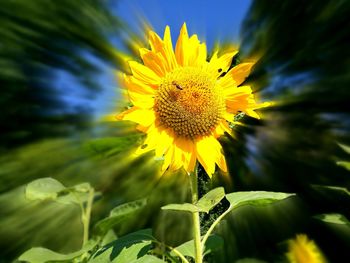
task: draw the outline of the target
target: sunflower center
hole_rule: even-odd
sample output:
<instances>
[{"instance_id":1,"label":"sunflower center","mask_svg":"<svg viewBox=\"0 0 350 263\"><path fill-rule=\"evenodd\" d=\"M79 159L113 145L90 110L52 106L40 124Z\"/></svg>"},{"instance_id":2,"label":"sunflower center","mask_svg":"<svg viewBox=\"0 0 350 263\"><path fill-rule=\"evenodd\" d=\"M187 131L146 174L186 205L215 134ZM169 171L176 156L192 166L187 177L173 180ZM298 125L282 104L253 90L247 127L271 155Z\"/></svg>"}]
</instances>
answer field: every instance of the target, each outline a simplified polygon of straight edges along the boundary
<instances>
[{"instance_id":1,"label":"sunflower center","mask_svg":"<svg viewBox=\"0 0 350 263\"><path fill-rule=\"evenodd\" d=\"M215 85L216 79L204 70L200 68L188 67L176 69L165 76L162 81L159 87L154 108L157 113L158 119L162 125L173 130L175 134L181 137L193 138L208 135L213 131L221 119L225 108L225 103L222 90L219 86Z\"/></svg>"}]
</instances>

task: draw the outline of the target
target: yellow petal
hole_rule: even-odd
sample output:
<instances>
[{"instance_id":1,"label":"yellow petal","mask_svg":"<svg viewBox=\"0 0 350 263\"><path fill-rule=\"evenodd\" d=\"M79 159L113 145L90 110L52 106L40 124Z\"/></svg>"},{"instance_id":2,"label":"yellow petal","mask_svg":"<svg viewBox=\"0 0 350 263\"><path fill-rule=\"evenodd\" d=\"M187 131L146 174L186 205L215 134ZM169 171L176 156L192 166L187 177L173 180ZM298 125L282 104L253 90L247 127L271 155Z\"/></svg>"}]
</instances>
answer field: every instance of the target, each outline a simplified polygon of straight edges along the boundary
<instances>
[{"instance_id":1,"label":"yellow petal","mask_svg":"<svg viewBox=\"0 0 350 263\"><path fill-rule=\"evenodd\" d=\"M129 61L129 65L132 73L135 78L138 79L146 84L151 85L157 85L160 83L160 79L159 77L154 71L147 67L134 61Z\"/></svg>"},{"instance_id":2,"label":"yellow petal","mask_svg":"<svg viewBox=\"0 0 350 263\"><path fill-rule=\"evenodd\" d=\"M153 124L150 129L148 131L147 136L143 144L139 147L135 153L136 156L138 156L155 149L155 148L157 144L157 138L158 138L160 134L159 129L157 129Z\"/></svg>"},{"instance_id":3,"label":"yellow petal","mask_svg":"<svg viewBox=\"0 0 350 263\"><path fill-rule=\"evenodd\" d=\"M194 169L196 161L196 154L194 142L191 140L179 137L175 137L164 156L165 160L164 159L163 170L167 169L169 167L170 170L177 170L183 167L188 172L192 172Z\"/></svg>"},{"instance_id":4,"label":"yellow petal","mask_svg":"<svg viewBox=\"0 0 350 263\"><path fill-rule=\"evenodd\" d=\"M154 105L154 99L156 92L157 91L150 86L137 79L132 76L125 75L124 80L124 85L127 89L129 98L133 105L140 108L149 109L153 107Z\"/></svg>"},{"instance_id":5,"label":"yellow petal","mask_svg":"<svg viewBox=\"0 0 350 263\"><path fill-rule=\"evenodd\" d=\"M246 110L246 114L254 118L259 119L260 119L260 117L254 110L248 109Z\"/></svg>"},{"instance_id":6,"label":"yellow petal","mask_svg":"<svg viewBox=\"0 0 350 263\"><path fill-rule=\"evenodd\" d=\"M191 66L198 66L202 65L206 63L207 53L206 44L204 43L200 43L200 42L197 35L192 35L189 40L188 42L188 46L186 50L186 58L187 60L186 65Z\"/></svg>"},{"instance_id":7,"label":"yellow petal","mask_svg":"<svg viewBox=\"0 0 350 263\"><path fill-rule=\"evenodd\" d=\"M169 26L166 26L164 34L164 47L165 57L167 60L170 71L171 70L175 69L177 67L177 63L173 49L170 30Z\"/></svg>"},{"instance_id":8,"label":"yellow petal","mask_svg":"<svg viewBox=\"0 0 350 263\"><path fill-rule=\"evenodd\" d=\"M227 121L232 123L233 121L234 123L234 118L235 114L227 112L225 112L223 117L224 117L226 121L227 119Z\"/></svg>"},{"instance_id":9,"label":"yellow petal","mask_svg":"<svg viewBox=\"0 0 350 263\"><path fill-rule=\"evenodd\" d=\"M227 113L225 113L225 119L231 118L233 113L233 115L240 111L244 112L248 115L255 118L260 119L260 117L254 110L261 108L270 106L272 104L268 102L260 103L262 104L257 104L253 94L250 86L239 86L241 87L227 89L225 90L226 94L226 107Z\"/></svg>"},{"instance_id":10,"label":"yellow petal","mask_svg":"<svg viewBox=\"0 0 350 263\"><path fill-rule=\"evenodd\" d=\"M139 49L140 55L144 63L144 65L153 70L159 77L163 77L168 72L167 67L167 63L166 61L160 53L156 53L147 49L143 48Z\"/></svg>"},{"instance_id":11,"label":"yellow petal","mask_svg":"<svg viewBox=\"0 0 350 263\"><path fill-rule=\"evenodd\" d=\"M164 42L155 32L151 31L149 33L149 41L151 48L153 52L162 56L167 73L168 72L172 71L173 69L177 67L177 65L175 57L173 50L170 33L170 28L167 26L164 33Z\"/></svg>"},{"instance_id":12,"label":"yellow petal","mask_svg":"<svg viewBox=\"0 0 350 263\"><path fill-rule=\"evenodd\" d=\"M177 148L181 150L182 154L181 159L184 169L188 172L192 172L194 170L196 159L196 155L195 146L194 142L190 139L180 138L176 138L175 143Z\"/></svg>"},{"instance_id":13,"label":"yellow petal","mask_svg":"<svg viewBox=\"0 0 350 263\"><path fill-rule=\"evenodd\" d=\"M224 54L218 58L217 55L218 52L216 51L211 58L208 67L213 72L211 73L216 75L216 77L220 76L220 75L228 70L231 64L233 57L238 53L237 49L236 51L229 52Z\"/></svg>"},{"instance_id":14,"label":"yellow petal","mask_svg":"<svg viewBox=\"0 0 350 263\"><path fill-rule=\"evenodd\" d=\"M149 41L151 48L151 50L155 52L156 53L162 53L163 49L163 42L161 38L155 32L151 31L149 31Z\"/></svg>"},{"instance_id":15,"label":"yellow petal","mask_svg":"<svg viewBox=\"0 0 350 263\"><path fill-rule=\"evenodd\" d=\"M254 101L254 96L250 87L251 86L241 86L243 87L238 87L234 88L226 89L226 107L228 112L233 113L238 113L236 112L241 111L245 112L247 108L249 108L252 102L254 105L255 99Z\"/></svg>"},{"instance_id":16,"label":"yellow petal","mask_svg":"<svg viewBox=\"0 0 350 263\"><path fill-rule=\"evenodd\" d=\"M162 157L168 150L172 144L174 139L173 135L169 133L170 132L164 129L162 130L160 130L159 136L157 139L158 142L155 149L155 153L156 157Z\"/></svg>"},{"instance_id":17,"label":"yellow petal","mask_svg":"<svg viewBox=\"0 0 350 263\"><path fill-rule=\"evenodd\" d=\"M175 54L178 64L182 66L186 66L187 64L186 57L186 53L189 39L187 29L186 23L184 23L180 31L180 32L176 45L175 50Z\"/></svg>"},{"instance_id":18,"label":"yellow petal","mask_svg":"<svg viewBox=\"0 0 350 263\"><path fill-rule=\"evenodd\" d=\"M208 136L196 142L196 147L197 157L199 161L204 168L207 174L211 177L212 175L215 171L215 162L219 165L223 166L223 164L221 158L222 153L221 152L222 147L221 146L219 142L212 136Z\"/></svg>"},{"instance_id":19,"label":"yellow petal","mask_svg":"<svg viewBox=\"0 0 350 263\"><path fill-rule=\"evenodd\" d=\"M141 95L137 93L131 92L129 91L128 93L130 101L131 101L134 106L144 109L149 109L153 108L155 102L153 97L149 96Z\"/></svg>"},{"instance_id":20,"label":"yellow petal","mask_svg":"<svg viewBox=\"0 0 350 263\"><path fill-rule=\"evenodd\" d=\"M182 150L177 143L174 143L173 146L173 157L172 162L170 166L171 171L172 170L176 170L180 169L183 165L183 152Z\"/></svg>"},{"instance_id":21,"label":"yellow petal","mask_svg":"<svg viewBox=\"0 0 350 263\"><path fill-rule=\"evenodd\" d=\"M184 166L185 170L189 173L193 172L196 164L197 159L196 155L195 148L194 144L191 144L191 152L188 157L188 159Z\"/></svg>"},{"instance_id":22,"label":"yellow petal","mask_svg":"<svg viewBox=\"0 0 350 263\"><path fill-rule=\"evenodd\" d=\"M175 146L171 145L170 145L169 149L167 151L164 156L164 161L162 167L162 172L166 172L164 171L167 170L171 163L173 159L173 151L174 153L173 147Z\"/></svg>"},{"instance_id":23,"label":"yellow petal","mask_svg":"<svg viewBox=\"0 0 350 263\"><path fill-rule=\"evenodd\" d=\"M144 133L148 133L146 132L148 131L150 127L148 126L149 127L146 126L138 125L137 124L136 129Z\"/></svg>"},{"instance_id":24,"label":"yellow petal","mask_svg":"<svg viewBox=\"0 0 350 263\"><path fill-rule=\"evenodd\" d=\"M229 134L233 137L233 134L226 120L222 120L217 126L214 131L213 134L215 138L217 138L225 134L225 132ZM232 115L232 121L233 119L233 113ZM231 119L231 116L230 117Z\"/></svg>"},{"instance_id":25,"label":"yellow petal","mask_svg":"<svg viewBox=\"0 0 350 263\"><path fill-rule=\"evenodd\" d=\"M151 125L155 122L155 114L153 110L141 109L136 107L132 107L132 108L116 116L117 119L123 120L127 120L135 122L145 127L149 127Z\"/></svg>"},{"instance_id":26,"label":"yellow petal","mask_svg":"<svg viewBox=\"0 0 350 263\"><path fill-rule=\"evenodd\" d=\"M221 170L224 172L227 172L227 166L225 157L222 153L217 160L216 162Z\"/></svg>"},{"instance_id":27,"label":"yellow petal","mask_svg":"<svg viewBox=\"0 0 350 263\"><path fill-rule=\"evenodd\" d=\"M197 35L193 35L189 38L187 30L186 23L184 23L180 31L175 50L175 54L176 58L178 64L184 67L187 66L198 66L202 65L206 63L207 51L205 43L201 44L199 40Z\"/></svg>"},{"instance_id":28,"label":"yellow petal","mask_svg":"<svg viewBox=\"0 0 350 263\"><path fill-rule=\"evenodd\" d=\"M224 89L224 94L226 99L231 100L233 100L238 97L244 95L249 95L253 92L250 86L242 86L238 87L232 87Z\"/></svg>"},{"instance_id":29,"label":"yellow petal","mask_svg":"<svg viewBox=\"0 0 350 263\"><path fill-rule=\"evenodd\" d=\"M196 65L198 66L202 65L206 63L207 55L207 48L205 43L201 43L198 48L198 53L196 61Z\"/></svg>"},{"instance_id":30,"label":"yellow petal","mask_svg":"<svg viewBox=\"0 0 350 263\"><path fill-rule=\"evenodd\" d=\"M248 63L242 63L238 65L233 68L223 77L219 80L221 86L225 89L225 88L229 88L233 86L239 86L246 78L249 74L254 63L250 62Z\"/></svg>"},{"instance_id":31,"label":"yellow petal","mask_svg":"<svg viewBox=\"0 0 350 263\"><path fill-rule=\"evenodd\" d=\"M129 91L137 93L141 95L147 95L154 96L156 93L156 88L155 90L152 86L148 85L132 76L124 74L124 81L123 83L124 85Z\"/></svg>"}]
</instances>

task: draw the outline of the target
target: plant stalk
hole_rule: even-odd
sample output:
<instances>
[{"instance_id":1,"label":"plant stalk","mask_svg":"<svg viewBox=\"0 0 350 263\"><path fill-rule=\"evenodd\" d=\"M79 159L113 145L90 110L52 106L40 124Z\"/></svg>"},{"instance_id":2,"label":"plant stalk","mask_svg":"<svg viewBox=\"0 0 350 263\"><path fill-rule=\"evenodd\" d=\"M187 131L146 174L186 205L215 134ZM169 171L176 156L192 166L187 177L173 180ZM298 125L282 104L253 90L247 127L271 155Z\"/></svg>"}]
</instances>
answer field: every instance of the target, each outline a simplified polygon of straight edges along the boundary
<instances>
[{"instance_id":1,"label":"plant stalk","mask_svg":"<svg viewBox=\"0 0 350 263\"><path fill-rule=\"evenodd\" d=\"M88 198L85 210L83 213L82 217L83 227L83 246L86 244L89 238L89 226L90 222L92 205L94 196L94 189L90 188Z\"/></svg>"},{"instance_id":2,"label":"plant stalk","mask_svg":"<svg viewBox=\"0 0 350 263\"><path fill-rule=\"evenodd\" d=\"M195 249L195 263L202 263L202 251L201 240L200 225L200 221L199 212L194 212L192 213L193 225L193 233ZM194 171L194 172L190 173L191 180L191 184L192 202L194 205L198 200L198 171L197 166L196 164Z\"/></svg>"}]
</instances>

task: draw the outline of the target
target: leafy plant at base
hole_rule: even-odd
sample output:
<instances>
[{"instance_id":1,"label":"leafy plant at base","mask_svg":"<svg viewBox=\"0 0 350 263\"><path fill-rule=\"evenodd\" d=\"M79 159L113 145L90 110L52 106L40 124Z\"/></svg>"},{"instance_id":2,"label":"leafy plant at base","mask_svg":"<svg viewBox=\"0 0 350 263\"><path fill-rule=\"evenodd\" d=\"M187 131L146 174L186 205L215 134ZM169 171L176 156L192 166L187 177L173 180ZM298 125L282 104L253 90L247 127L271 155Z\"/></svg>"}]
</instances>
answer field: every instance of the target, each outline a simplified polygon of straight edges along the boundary
<instances>
[{"instance_id":1,"label":"leafy plant at base","mask_svg":"<svg viewBox=\"0 0 350 263\"><path fill-rule=\"evenodd\" d=\"M66 187L58 181L52 178L43 178L34 181L28 184L25 191L26 198L33 201L51 200L65 204L72 204L79 205L81 209L84 232L82 249L73 253L65 254L58 253L45 248L39 247L32 248L22 254L19 258L20 261L26 261L32 263L59 262L105 262L106 259L112 262L126 262L125 259L128 258L128 262L136 262L140 263L155 262L164 262L156 257L147 254L151 248L151 244L157 240L151 235L151 230L141 230L118 239L112 230L115 225L118 224L129 216L142 208L147 204L146 199L138 200L120 205L115 208L111 211L109 216L97 222L93 228L93 236L89 241L89 226L91 213L91 209L94 198L100 195L93 190L89 183L84 183L71 187ZM130 261L131 257L135 260Z\"/></svg>"},{"instance_id":2,"label":"leafy plant at base","mask_svg":"<svg viewBox=\"0 0 350 263\"><path fill-rule=\"evenodd\" d=\"M25 191L27 199L35 201L51 200L65 204L79 205L81 209L82 221L84 228L83 245L79 251L67 254L58 253L45 248L37 247L28 250L19 257L19 261L26 261L32 263L59 262L89 262L93 263L104 262L124 263L122 262L143 263L152 262L156 263L165 262L190 262L185 257L196 258L195 240L191 240L175 248L163 244L152 236L151 229L140 230L119 238L115 235L113 228L134 213L145 207L147 203L145 199L138 200L120 205L111 210L109 216L97 222L92 228L92 236L89 240L89 228L91 213L91 208L94 200L99 194L87 183L78 184L72 187L66 187L53 178L42 178L28 184ZM165 210L173 210L193 213L209 213L225 197L230 204L229 208L215 220L208 230L200 239L201 253L202 257L220 248L224 242L222 238L212 233L216 225L231 211L243 205L252 205L256 206L269 204L292 196L292 194L259 191L251 192L240 192L225 194L224 189L220 187L210 191L194 203L176 204L170 204L161 208ZM155 249L157 245L165 247L160 253Z\"/></svg>"},{"instance_id":3,"label":"leafy plant at base","mask_svg":"<svg viewBox=\"0 0 350 263\"><path fill-rule=\"evenodd\" d=\"M201 245L203 253L202 256L218 248L223 245L223 240L217 236L212 234L213 230L226 215L235 209L241 206L248 205L258 206L265 205L288 198L295 194L262 191L240 192L225 194L223 187L213 189L196 202L193 204L188 203L180 204L170 204L162 207L163 210L168 210L183 211L192 213L203 212L207 213L224 198L228 200L230 204L229 208L215 220L201 239ZM191 240L175 248L176 251L182 253L183 255L195 258L194 240Z\"/></svg>"}]
</instances>

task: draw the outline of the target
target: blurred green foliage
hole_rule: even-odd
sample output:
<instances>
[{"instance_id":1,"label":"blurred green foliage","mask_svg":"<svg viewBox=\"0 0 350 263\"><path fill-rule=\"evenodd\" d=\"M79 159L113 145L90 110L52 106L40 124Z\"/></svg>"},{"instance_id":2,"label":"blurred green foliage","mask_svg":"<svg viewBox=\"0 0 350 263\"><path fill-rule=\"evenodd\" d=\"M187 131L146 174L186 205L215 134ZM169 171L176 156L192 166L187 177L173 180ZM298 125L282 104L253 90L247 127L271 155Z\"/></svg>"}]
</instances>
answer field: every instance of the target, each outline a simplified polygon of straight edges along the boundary
<instances>
[{"instance_id":1,"label":"blurred green foliage","mask_svg":"<svg viewBox=\"0 0 350 263\"><path fill-rule=\"evenodd\" d=\"M57 74L62 71L70 75L76 82L81 84L82 94L86 92L93 96L100 88L96 81L96 75L99 69L87 55L95 56L115 65L119 65L115 50L108 39L111 34L117 35L120 28L120 21L111 14L105 1L87 0L64 0L60 1L48 0L7 0L1 1L0 10L0 81L1 91L0 106L2 110L0 117L1 128L0 145L0 150L11 148L45 137L68 135L86 128L92 115L88 112L89 108L77 108L72 111L64 110L68 107L61 97L66 92L68 87L56 87Z\"/></svg>"}]
</instances>

